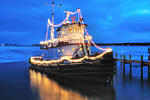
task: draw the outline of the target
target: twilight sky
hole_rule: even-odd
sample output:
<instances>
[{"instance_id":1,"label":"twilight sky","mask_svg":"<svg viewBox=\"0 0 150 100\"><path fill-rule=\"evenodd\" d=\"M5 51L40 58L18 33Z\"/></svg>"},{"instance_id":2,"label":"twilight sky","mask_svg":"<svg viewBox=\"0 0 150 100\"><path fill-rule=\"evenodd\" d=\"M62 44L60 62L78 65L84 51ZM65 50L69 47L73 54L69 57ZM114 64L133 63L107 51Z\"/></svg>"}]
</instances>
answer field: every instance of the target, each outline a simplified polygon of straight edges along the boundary
<instances>
[{"instance_id":1,"label":"twilight sky","mask_svg":"<svg viewBox=\"0 0 150 100\"><path fill-rule=\"evenodd\" d=\"M103 43L112 43L135 42L150 42L150 0L55 0L56 4L62 3L63 7L56 7L55 10L55 24L57 24L62 21L65 16L62 11L76 11L77 7L81 9L84 20L85 23L88 24L88 32L93 36L93 40L96 42ZM47 24L47 18L51 18L50 13L51 15L51 8L47 5L44 3L50 0L1 0L0 3L0 43L11 43L26 44L30 44L39 43L40 41L45 39L46 30Z\"/></svg>"}]
</instances>

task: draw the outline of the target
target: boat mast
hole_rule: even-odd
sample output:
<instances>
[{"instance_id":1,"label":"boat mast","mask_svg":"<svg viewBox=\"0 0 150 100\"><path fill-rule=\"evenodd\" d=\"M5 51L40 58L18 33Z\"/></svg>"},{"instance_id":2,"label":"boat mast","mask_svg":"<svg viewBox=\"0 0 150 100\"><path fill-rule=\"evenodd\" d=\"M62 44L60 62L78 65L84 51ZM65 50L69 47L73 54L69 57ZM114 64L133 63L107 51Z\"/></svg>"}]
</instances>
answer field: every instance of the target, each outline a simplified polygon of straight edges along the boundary
<instances>
[{"instance_id":1,"label":"boat mast","mask_svg":"<svg viewBox=\"0 0 150 100\"><path fill-rule=\"evenodd\" d=\"M52 0L52 24L54 24L54 0Z\"/></svg>"},{"instance_id":2,"label":"boat mast","mask_svg":"<svg viewBox=\"0 0 150 100\"><path fill-rule=\"evenodd\" d=\"M54 0L52 0L52 26L50 32L51 30L51 40L55 39L54 38L54 26L53 28L54 22Z\"/></svg>"}]
</instances>

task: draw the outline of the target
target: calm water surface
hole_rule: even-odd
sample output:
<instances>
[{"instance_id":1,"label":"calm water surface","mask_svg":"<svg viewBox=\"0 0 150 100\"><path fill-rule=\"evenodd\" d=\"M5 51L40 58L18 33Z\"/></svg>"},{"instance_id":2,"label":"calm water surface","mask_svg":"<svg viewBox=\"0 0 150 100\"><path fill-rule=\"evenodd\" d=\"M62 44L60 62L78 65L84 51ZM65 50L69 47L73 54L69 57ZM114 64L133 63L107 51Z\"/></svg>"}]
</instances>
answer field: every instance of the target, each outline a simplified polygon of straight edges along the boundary
<instances>
[{"instance_id":1,"label":"calm water surface","mask_svg":"<svg viewBox=\"0 0 150 100\"><path fill-rule=\"evenodd\" d=\"M59 77L53 77L49 75L45 75L44 73L36 72L33 70L29 70L30 63L29 65L28 60L29 56L36 56L42 53L39 49L39 47L0 47L0 100L134 100L132 99L139 100L149 100L150 96L150 78L148 75L147 66L144 66L144 70L143 79L141 79L140 72L141 72L138 64L132 64L133 68L132 69L132 73L130 73L130 68L128 64L126 65L125 74L123 74L122 70L122 66L120 62L117 63L117 72L114 76L113 79L113 83L111 86L109 85L91 82L81 81L69 79L67 79ZM111 48L113 49L114 53L122 54L126 54L127 55L131 54L133 55L132 59L135 59L140 60L140 55L144 55L144 60L147 60L148 55L148 47L144 46L112 46ZM96 49L92 48L94 51L98 51Z\"/></svg>"}]
</instances>

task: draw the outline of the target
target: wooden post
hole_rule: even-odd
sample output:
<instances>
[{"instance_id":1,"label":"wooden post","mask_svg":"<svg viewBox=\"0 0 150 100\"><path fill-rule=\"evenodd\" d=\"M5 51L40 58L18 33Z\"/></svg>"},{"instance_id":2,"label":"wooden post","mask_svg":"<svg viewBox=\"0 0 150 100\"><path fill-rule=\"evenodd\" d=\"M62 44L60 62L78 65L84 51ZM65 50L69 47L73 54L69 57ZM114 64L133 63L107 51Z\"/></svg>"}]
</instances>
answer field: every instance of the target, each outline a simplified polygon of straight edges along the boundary
<instances>
[{"instance_id":1,"label":"wooden post","mask_svg":"<svg viewBox=\"0 0 150 100\"><path fill-rule=\"evenodd\" d=\"M125 64L123 64L123 77L125 80Z\"/></svg>"},{"instance_id":2,"label":"wooden post","mask_svg":"<svg viewBox=\"0 0 150 100\"><path fill-rule=\"evenodd\" d=\"M150 78L150 65L148 65L148 78Z\"/></svg>"},{"instance_id":3,"label":"wooden post","mask_svg":"<svg viewBox=\"0 0 150 100\"><path fill-rule=\"evenodd\" d=\"M130 63L130 78L132 78L132 63Z\"/></svg>"},{"instance_id":4,"label":"wooden post","mask_svg":"<svg viewBox=\"0 0 150 100\"><path fill-rule=\"evenodd\" d=\"M130 63L130 78L132 78L132 63ZM131 60L131 53L129 56L129 60Z\"/></svg>"},{"instance_id":5,"label":"wooden post","mask_svg":"<svg viewBox=\"0 0 150 100\"><path fill-rule=\"evenodd\" d=\"M129 56L129 60L131 60L131 53Z\"/></svg>"},{"instance_id":6,"label":"wooden post","mask_svg":"<svg viewBox=\"0 0 150 100\"><path fill-rule=\"evenodd\" d=\"M143 81L143 55L141 55L141 78Z\"/></svg>"},{"instance_id":7,"label":"wooden post","mask_svg":"<svg viewBox=\"0 0 150 100\"><path fill-rule=\"evenodd\" d=\"M150 61L150 56L148 56L148 61Z\"/></svg>"},{"instance_id":8,"label":"wooden post","mask_svg":"<svg viewBox=\"0 0 150 100\"><path fill-rule=\"evenodd\" d=\"M127 56L123 55L123 76L125 76L125 61L126 57Z\"/></svg>"},{"instance_id":9,"label":"wooden post","mask_svg":"<svg viewBox=\"0 0 150 100\"><path fill-rule=\"evenodd\" d=\"M143 55L141 55L141 64L143 64Z\"/></svg>"},{"instance_id":10,"label":"wooden post","mask_svg":"<svg viewBox=\"0 0 150 100\"><path fill-rule=\"evenodd\" d=\"M127 56L123 55L123 62L125 65L125 61L126 57Z\"/></svg>"},{"instance_id":11,"label":"wooden post","mask_svg":"<svg viewBox=\"0 0 150 100\"><path fill-rule=\"evenodd\" d=\"M148 78L150 78L150 65L148 65ZM150 61L150 56L148 56L148 61Z\"/></svg>"}]
</instances>

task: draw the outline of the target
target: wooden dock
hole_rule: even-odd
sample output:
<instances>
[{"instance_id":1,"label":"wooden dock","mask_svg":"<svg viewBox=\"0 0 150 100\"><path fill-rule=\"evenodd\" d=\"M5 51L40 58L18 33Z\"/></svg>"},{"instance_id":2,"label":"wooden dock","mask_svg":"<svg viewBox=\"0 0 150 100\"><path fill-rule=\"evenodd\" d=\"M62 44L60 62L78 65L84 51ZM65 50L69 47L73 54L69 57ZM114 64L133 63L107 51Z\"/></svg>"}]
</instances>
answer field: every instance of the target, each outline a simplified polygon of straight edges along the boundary
<instances>
[{"instance_id":1,"label":"wooden dock","mask_svg":"<svg viewBox=\"0 0 150 100\"><path fill-rule=\"evenodd\" d=\"M118 54L115 54L115 57L117 61L123 61L125 63L139 63L145 65L143 66L148 65L150 65L150 56L148 56L148 61L144 61L143 59L143 55L141 55L141 59L139 60L131 60L131 57L133 56L129 55L129 59L126 59L126 55L123 55L123 59L121 54L120 56L120 59L116 57L118 57Z\"/></svg>"},{"instance_id":2,"label":"wooden dock","mask_svg":"<svg viewBox=\"0 0 150 100\"><path fill-rule=\"evenodd\" d=\"M125 64L130 64L130 74L132 74L132 66L133 68L132 63L137 63L141 65L138 67L141 67L141 79L143 79L143 67L148 67L148 77L150 77L150 56L148 56L148 61L144 61L143 59L143 55L140 56L141 59L139 60L134 60L130 59L133 57L130 55L129 54L129 59L126 59L126 55L120 55L119 54L120 58L118 58L118 54L116 52L115 57L116 61L121 61L121 66L123 63L123 74L125 74Z\"/></svg>"}]
</instances>

